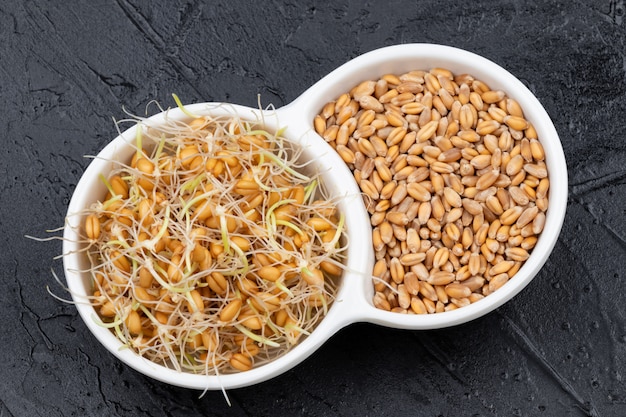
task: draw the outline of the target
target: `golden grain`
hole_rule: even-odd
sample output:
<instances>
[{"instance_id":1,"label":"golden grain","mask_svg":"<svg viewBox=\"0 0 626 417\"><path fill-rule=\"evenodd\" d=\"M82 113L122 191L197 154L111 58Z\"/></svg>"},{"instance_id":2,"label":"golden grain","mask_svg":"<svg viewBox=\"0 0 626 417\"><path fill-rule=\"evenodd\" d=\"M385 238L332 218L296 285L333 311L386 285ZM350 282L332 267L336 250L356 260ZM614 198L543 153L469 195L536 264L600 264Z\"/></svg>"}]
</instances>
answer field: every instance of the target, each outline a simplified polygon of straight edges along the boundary
<instances>
[{"instance_id":1,"label":"golden grain","mask_svg":"<svg viewBox=\"0 0 626 417\"><path fill-rule=\"evenodd\" d=\"M428 311L423 301L417 296L412 296L410 305L412 310L415 314L426 314L429 312Z\"/></svg>"},{"instance_id":2,"label":"golden grain","mask_svg":"<svg viewBox=\"0 0 626 417\"><path fill-rule=\"evenodd\" d=\"M496 103L504 99L505 98L505 94L503 91L499 90L493 90L489 91L486 91L481 94L481 97L484 103L489 104Z\"/></svg>"},{"instance_id":3,"label":"golden grain","mask_svg":"<svg viewBox=\"0 0 626 417\"><path fill-rule=\"evenodd\" d=\"M547 168L544 166L546 165L534 164L529 163L524 165L524 170L529 174L537 178L542 179L547 177Z\"/></svg>"},{"instance_id":4,"label":"golden grain","mask_svg":"<svg viewBox=\"0 0 626 417\"><path fill-rule=\"evenodd\" d=\"M507 273L501 273L491 278L491 279L488 284L489 292L493 292L500 288L509 281L510 277Z\"/></svg>"},{"instance_id":5,"label":"golden grain","mask_svg":"<svg viewBox=\"0 0 626 417\"><path fill-rule=\"evenodd\" d=\"M523 211L519 217L516 222L516 226L520 228L522 228L534 220L539 211L538 207L536 206L532 206L527 208Z\"/></svg>"},{"instance_id":6,"label":"golden grain","mask_svg":"<svg viewBox=\"0 0 626 417\"><path fill-rule=\"evenodd\" d=\"M514 261L522 261L522 262L528 259L529 255L529 253L524 249L520 247L510 247L505 250L505 253L508 258Z\"/></svg>"},{"instance_id":7,"label":"golden grain","mask_svg":"<svg viewBox=\"0 0 626 417\"><path fill-rule=\"evenodd\" d=\"M494 132L500 127L500 123L499 123L495 120L484 120L479 122L478 122L476 126L476 133L482 136L488 135Z\"/></svg>"}]
</instances>

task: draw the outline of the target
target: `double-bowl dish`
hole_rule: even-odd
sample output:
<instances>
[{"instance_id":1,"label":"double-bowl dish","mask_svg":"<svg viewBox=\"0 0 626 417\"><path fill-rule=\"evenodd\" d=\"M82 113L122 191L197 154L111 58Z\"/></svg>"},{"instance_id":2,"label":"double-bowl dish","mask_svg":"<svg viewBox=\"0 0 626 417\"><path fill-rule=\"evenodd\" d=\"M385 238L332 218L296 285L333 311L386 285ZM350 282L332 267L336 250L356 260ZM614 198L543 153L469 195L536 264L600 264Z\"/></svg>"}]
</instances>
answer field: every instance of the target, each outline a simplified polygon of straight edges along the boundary
<instances>
[{"instance_id":1,"label":"double-bowl dish","mask_svg":"<svg viewBox=\"0 0 626 417\"><path fill-rule=\"evenodd\" d=\"M69 205L64 237L64 264L67 283L79 313L94 336L109 351L127 365L152 378L178 386L203 390L242 387L265 381L287 371L309 356L336 332L352 323L365 322L402 329L423 330L454 326L480 317L494 310L512 298L531 282L547 260L557 240L564 219L567 197L567 173L565 160L559 137L545 109L523 83L501 67L484 58L469 52L445 46L426 44L409 44L387 47L364 54L346 63L323 78L291 103L278 109L262 110L235 105L221 106L215 103L201 103L184 106L190 113L216 115L234 111L241 119L265 121L267 130L276 131L285 126L284 136L302 146L304 159L311 160L332 197L337 198L339 211L346 213L346 229L349 239L345 268L335 300L327 314L313 332L292 349L273 361L247 371L216 376L179 372L144 359L130 349L123 349L123 344L110 330L96 324L93 318L97 310L86 300L93 290L89 272L88 260L81 255L80 230L83 219L76 215L106 194L106 189L98 177L106 174L114 167L111 161L128 161L135 151L132 145L135 139L137 126L128 129L106 146L90 164L79 182ZM375 307L373 300L372 268L375 262L370 221L359 188L346 164L327 142L315 132L313 121L324 105L364 80L377 79L384 74L399 74L418 69L445 68L455 73L468 73L488 84L493 89L502 90L517 101L524 110L525 117L534 127L545 152L545 160L550 180L550 205L546 213L545 226L530 256L512 279L487 297L462 308L435 314L400 314ZM157 124L166 117L175 120L189 120L188 116L177 107L149 118L150 124Z\"/></svg>"}]
</instances>

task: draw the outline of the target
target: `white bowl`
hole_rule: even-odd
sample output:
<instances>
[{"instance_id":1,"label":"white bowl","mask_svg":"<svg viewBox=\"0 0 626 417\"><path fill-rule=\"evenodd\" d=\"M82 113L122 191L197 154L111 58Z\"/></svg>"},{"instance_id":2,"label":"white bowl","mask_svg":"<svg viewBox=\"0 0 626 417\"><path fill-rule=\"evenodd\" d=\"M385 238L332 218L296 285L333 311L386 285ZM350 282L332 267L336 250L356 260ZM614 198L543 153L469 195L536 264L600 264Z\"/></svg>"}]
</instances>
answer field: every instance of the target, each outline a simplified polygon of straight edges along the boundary
<instances>
[{"instance_id":1,"label":"white bowl","mask_svg":"<svg viewBox=\"0 0 626 417\"><path fill-rule=\"evenodd\" d=\"M350 243L347 255L347 267L335 301L326 316L312 333L286 354L269 363L246 372L217 376L205 376L178 372L144 359L129 349L120 349L123 345L110 331L95 324L93 317L97 312L84 298L92 292L89 274L77 272L88 268L87 260L80 255L77 230L82 218L76 214L107 193L97 176L107 174L114 165L109 160L129 160L134 151L135 127L130 128L111 142L88 167L78 184L69 205L64 238L64 264L66 279L80 315L96 338L113 354L129 366L150 377L174 385L202 390L241 387L261 382L285 372L305 359L338 330L354 322L368 322L403 329L435 329L461 324L491 312L515 296L534 278L546 261L556 243L564 218L567 200L567 168L559 137L546 111L530 91L514 76L493 62L469 52L445 46L426 44L408 44L388 47L367 53L348 62L327 75L287 106L268 112L235 105L221 106L214 103L202 103L185 106L190 111L197 114L221 114L234 111L243 119L258 120L263 113L267 129L275 130L286 125L285 136L305 147L304 157L315 160L324 182L332 195L342 197L338 208L346 214L346 227ZM313 129L313 119L323 106L362 81L377 78L386 73L398 74L416 69L428 69L441 66L455 73L469 73L496 89L500 89L519 102L528 121L532 123L545 150L550 182L550 204L546 214L546 224L530 257L515 276L500 289L479 301L454 311L425 315L407 315L380 310L374 307L371 274L374 262L369 219L353 176L341 159ZM168 118L187 119L178 108L168 111ZM166 115L162 112L150 118L150 123L159 123Z\"/></svg>"}]
</instances>

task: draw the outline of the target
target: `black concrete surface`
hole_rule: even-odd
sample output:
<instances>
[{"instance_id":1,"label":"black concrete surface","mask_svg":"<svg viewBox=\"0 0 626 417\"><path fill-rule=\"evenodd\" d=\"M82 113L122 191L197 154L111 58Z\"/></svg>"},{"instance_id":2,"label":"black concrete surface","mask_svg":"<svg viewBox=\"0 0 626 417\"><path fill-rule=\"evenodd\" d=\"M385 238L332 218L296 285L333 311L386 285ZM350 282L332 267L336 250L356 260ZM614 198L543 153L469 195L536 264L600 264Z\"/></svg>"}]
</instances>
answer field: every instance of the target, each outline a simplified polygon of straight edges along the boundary
<instances>
[{"instance_id":1,"label":"black concrete surface","mask_svg":"<svg viewBox=\"0 0 626 417\"><path fill-rule=\"evenodd\" d=\"M63 1L25 0L0 3L0 202L1 270L0 303L0 416L293 416L626 416L626 209L626 6L624 0L527 1L507 0L340 1L156 1L125 0ZM171 93L177 93L185 102L220 101L257 106L257 95L278 107L289 103L309 86L346 60L378 47L407 42L433 42L460 47L492 59L516 75L537 95L554 121L565 150L570 181L568 213L554 252L535 280L512 301L484 318L450 329L435 331L403 331L357 323L339 333L300 366L268 382L227 392L233 406L228 406L220 392L201 393L158 383L124 366L95 341L77 314L76 309L51 297L46 288L65 296L52 277L52 269L62 277L60 241L34 242L24 235L47 236L45 230L62 226L69 197L89 160L83 156L97 153L116 133L112 118L124 118L123 107L140 114L151 99L172 106Z\"/></svg>"}]
</instances>

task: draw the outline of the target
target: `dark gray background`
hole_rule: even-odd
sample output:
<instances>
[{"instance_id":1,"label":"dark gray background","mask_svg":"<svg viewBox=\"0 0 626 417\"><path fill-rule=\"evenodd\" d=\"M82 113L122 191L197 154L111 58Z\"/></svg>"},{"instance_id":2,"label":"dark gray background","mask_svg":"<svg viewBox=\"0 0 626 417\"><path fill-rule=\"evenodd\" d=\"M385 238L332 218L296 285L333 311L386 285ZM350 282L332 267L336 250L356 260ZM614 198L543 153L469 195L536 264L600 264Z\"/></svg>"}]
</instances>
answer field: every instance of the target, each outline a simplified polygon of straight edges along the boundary
<instances>
[{"instance_id":1,"label":"dark gray background","mask_svg":"<svg viewBox=\"0 0 626 417\"><path fill-rule=\"evenodd\" d=\"M0 234L2 238L0 312L2 320L0 374L0 416L180 416L184 415L425 416L626 416L626 292L624 264L626 249L625 197L626 193L626 29L624 0L594 0L539 2L505 0L443 1L318 1L288 2L100 0L88 1L4 1L0 7L0 191ZM116 133L112 118L123 118L123 106L139 114L151 99L172 106L171 93L177 93L186 103L219 100L256 107L258 94L277 107L287 104L324 75L351 58L378 47L407 42L431 42L460 47L492 59L521 79L544 104L560 135L568 163L570 194L567 216L556 248L540 274L520 295L494 313L470 323L441 331L399 331L362 323L341 331L301 365L268 383L228 392L233 407L227 406L220 392L210 392L200 399L199 392L172 387L147 378L121 364L97 344L72 307L53 299L45 289L49 285L58 295L65 295L52 278L51 267L61 275L60 242L36 243L24 235L46 236L45 230L62 226L70 195L88 162L82 155L97 153Z\"/></svg>"}]
</instances>

